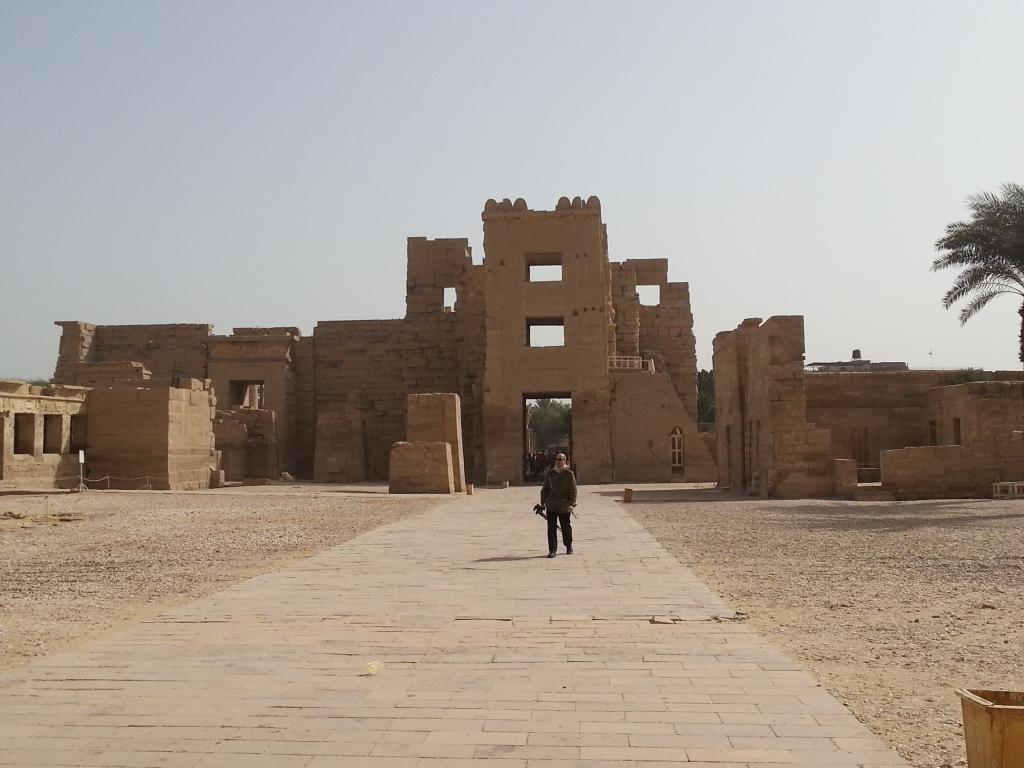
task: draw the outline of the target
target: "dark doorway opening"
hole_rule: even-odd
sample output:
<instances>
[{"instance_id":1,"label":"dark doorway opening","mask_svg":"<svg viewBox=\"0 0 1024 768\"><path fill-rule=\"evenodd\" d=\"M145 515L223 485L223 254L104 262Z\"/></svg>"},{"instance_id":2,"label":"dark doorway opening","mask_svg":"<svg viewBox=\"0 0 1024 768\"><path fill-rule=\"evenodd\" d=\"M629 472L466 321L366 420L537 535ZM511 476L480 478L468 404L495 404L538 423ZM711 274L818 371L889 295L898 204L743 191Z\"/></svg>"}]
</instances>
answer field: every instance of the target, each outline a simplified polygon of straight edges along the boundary
<instances>
[{"instance_id":1,"label":"dark doorway opening","mask_svg":"<svg viewBox=\"0 0 1024 768\"><path fill-rule=\"evenodd\" d=\"M527 483L541 483L545 472L553 463L553 457L560 452L566 454L571 468L575 471L572 425L572 393L523 393L523 447L522 480Z\"/></svg>"}]
</instances>

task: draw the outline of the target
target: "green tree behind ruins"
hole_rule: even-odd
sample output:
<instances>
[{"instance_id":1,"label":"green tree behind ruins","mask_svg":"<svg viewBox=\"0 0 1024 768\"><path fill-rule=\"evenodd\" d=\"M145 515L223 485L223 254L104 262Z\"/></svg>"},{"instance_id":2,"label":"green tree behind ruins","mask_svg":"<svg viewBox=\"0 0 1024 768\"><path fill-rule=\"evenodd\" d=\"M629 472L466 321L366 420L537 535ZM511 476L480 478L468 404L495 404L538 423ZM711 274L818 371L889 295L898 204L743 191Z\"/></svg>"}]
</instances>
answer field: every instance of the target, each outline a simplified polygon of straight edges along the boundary
<instances>
[{"instance_id":1,"label":"green tree behind ruins","mask_svg":"<svg viewBox=\"0 0 1024 768\"><path fill-rule=\"evenodd\" d=\"M547 398L541 398L529 405L530 416L529 427L533 433L535 444L540 450L559 445L570 436L571 424L571 404L559 400Z\"/></svg>"},{"instance_id":2,"label":"green tree behind ruins","mask_svg":"<svg viewBox=\"0 0 1024 768\"><path fill-rule=\"evenodd\" d=\"M1018 311L1021 318L1018 359L1024 364L1024 186L1008 183L1001 188L1001 194L985 193L969 196L967 200L971 215L970 220L954 222L946 226L945 235L935 243L940 255L932 264L932 271L949 268L962 270L943 298L943 304L946 309L961 301L967 302L961 307L959 318L962 325L998 296L1005 294L1015 295L1023 301Z\"/></svg>"},{"instance_id":3,"label":"green tree behind ruins","mask_svg":"<svg viewBox=\"0 0 1024 768\"><path fill-rule=\"evenodd\" d=\"M699 369L697 377L697 423L715 423L714 375L713 370Z\"/></svg>"}]
</instances>

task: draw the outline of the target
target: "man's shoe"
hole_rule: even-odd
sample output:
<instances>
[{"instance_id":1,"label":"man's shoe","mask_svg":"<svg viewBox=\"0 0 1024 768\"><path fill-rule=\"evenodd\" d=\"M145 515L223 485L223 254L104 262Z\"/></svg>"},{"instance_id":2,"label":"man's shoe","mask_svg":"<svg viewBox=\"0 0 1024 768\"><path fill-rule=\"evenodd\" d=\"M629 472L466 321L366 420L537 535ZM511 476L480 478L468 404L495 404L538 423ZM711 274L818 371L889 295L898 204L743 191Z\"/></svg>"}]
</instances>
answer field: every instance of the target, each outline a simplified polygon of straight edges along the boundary
<instances>
[{"instance_id":1,"label":"man's shoe","mask_svg":"<svg viewBox=\"0 0 1024 768\"><path fill-rule=\"evenodd\" d=\"M566 554L573 554L573 550L572 547L567 547L566 550Z\"/></svg>"},{"instance_id":2,"label":"man's shoe","mask_svg":"<svg viewBox=\"0 0 1024 768\"><path fill-rule=\"evenodd\" d=\"M556 556L556 552L549 552L547 555L548 558L553 558Z\"/></svg>"}]
</instances>

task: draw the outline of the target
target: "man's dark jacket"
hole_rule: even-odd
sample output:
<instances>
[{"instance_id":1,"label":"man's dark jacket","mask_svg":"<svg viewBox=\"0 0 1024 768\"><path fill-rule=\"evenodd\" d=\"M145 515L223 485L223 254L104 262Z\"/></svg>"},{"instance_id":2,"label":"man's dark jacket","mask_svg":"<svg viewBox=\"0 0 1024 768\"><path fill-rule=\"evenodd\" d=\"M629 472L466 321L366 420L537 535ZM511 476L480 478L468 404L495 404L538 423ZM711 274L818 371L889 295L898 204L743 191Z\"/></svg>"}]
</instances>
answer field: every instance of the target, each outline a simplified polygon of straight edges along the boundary
<instances>
[{"instance_id":1,"label":"man's dark jacket","mask_svg":"<svg viewBox=\"0 0 1024 768\"><path fill-rule=\"evenodd\" d=\"M560 513L568 513L571 507L576 505L577 497L577 487L574 474L569 468L555 468L548 469L545 475L544 481L541 491L541 503L549 512Z\"/></svg>"}]
</instances>

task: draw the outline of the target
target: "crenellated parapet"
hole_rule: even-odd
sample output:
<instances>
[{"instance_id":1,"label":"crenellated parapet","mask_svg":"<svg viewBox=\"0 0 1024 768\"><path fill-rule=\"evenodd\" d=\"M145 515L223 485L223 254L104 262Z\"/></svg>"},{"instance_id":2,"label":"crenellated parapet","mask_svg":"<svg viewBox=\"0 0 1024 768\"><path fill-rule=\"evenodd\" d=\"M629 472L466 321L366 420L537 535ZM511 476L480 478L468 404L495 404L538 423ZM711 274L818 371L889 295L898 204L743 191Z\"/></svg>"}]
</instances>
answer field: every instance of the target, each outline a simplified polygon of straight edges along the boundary
<instances>
[{"instance_id":1,"label":"crenellated parapet","mask_svg":"<svg viewBox=\"0 0 1024 768\"><path fill-rule=\"evenodd\" d=\"M529 209L526 201L522 198L518 198L514 201L506 198L499 202L493 199L486 200L482 216L483 220L510 216L566 214L573 215L601 215L601 204L599 198L595 196L591 196L585 199L579 196L571 199L563 195L558 201L554 211L538 210Z\"/></svg>"}]
</instances>

